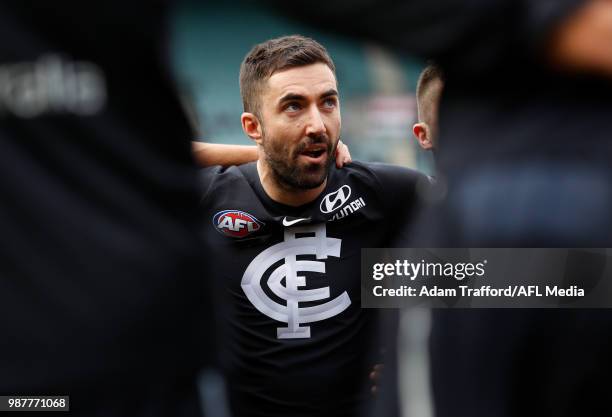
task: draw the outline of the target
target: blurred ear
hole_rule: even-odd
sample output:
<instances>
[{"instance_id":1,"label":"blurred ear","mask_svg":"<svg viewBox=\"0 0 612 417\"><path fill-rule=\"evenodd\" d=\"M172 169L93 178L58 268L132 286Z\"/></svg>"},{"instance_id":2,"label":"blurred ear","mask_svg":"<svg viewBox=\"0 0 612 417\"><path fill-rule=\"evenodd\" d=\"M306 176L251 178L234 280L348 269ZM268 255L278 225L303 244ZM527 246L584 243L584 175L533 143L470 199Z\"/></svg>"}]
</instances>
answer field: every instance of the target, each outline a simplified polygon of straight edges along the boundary
<instances>
[{"instance_id":1,"label":"blurred ear","mask_svg":"<svg viewBox=\"0 0 612 417\"><path fill-rule=\"evenodd\" d=\"M431 138L431 131L427 123L420 122L413 125L413 133L419 144L422 149L426 150L430 150L434 147Z\"/></svg>"},{"instance_id":2,"label":"blurred ear","mask_svg":"<svg viewBox=\"0 0 612 417\"><path fill-rule=\"evenodd\" d=\"M263 138L261 125L257 117L253 113L244 112L241 116L241 122L243 130L247 136L248 136L258 144L261 144L262 138Z\"/></svg>"}]
</instances>

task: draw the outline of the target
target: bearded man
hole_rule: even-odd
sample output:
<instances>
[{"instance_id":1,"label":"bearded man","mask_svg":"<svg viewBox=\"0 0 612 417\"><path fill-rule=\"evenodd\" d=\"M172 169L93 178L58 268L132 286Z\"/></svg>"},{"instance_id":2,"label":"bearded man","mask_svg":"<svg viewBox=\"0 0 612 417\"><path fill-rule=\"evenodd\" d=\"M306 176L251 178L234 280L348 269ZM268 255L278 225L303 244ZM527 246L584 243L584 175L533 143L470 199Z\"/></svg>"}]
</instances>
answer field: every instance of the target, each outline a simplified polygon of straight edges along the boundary
<instances>
[{"instance_id":1,"label":"bearded man","mask_svg":"<svg viewBox=\"0 0 612 417\"><path fill-rule=\"evenodd\" d=\"M202 179L205 189L202 198L205 216L210 219L205 230L213 266L212 278L217 286L217 309L223 366L228 383L231 409L236 417L253 416L358 416L371 398L368 376L374 365L380 363L381 340L378 331L376 311L360 309L360 257L362 248L388 246L404 221L408 221L415 207L417 183L428 183L425 176L405 168L381 164L353 162L338 170L333 164L341 128L340 103L334 64L324 47L311 39L300 36L287 36L265 42L254 47L243 61L240 73L240 85L244 108L241 119L243 130L258 145L258 162L237 167L204 169Z\"/></svg>"}]
</instances>

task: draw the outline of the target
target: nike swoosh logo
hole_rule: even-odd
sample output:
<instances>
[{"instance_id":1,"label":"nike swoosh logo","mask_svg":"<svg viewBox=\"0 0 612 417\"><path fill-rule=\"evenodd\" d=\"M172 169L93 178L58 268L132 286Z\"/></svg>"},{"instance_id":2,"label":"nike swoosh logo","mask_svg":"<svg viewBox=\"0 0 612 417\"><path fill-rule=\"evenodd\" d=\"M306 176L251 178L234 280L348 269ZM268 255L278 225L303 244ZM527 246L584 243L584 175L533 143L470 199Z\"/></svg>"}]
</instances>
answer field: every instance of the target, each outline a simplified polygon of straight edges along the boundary
<instances>
[{"instance_id":1,"label":"nike swoosh logo","mask_svg":"<svg viewBox=\"0 0 612 417\"><path fill-rule=\"evenodd\" d=\"M311 219L309 218L300 218L293 220L289 221L288 222L287 217L284 217L282 222L283 226L288 227L289 227L303 221L308 221Z\"/></svg>"}]
</instances>

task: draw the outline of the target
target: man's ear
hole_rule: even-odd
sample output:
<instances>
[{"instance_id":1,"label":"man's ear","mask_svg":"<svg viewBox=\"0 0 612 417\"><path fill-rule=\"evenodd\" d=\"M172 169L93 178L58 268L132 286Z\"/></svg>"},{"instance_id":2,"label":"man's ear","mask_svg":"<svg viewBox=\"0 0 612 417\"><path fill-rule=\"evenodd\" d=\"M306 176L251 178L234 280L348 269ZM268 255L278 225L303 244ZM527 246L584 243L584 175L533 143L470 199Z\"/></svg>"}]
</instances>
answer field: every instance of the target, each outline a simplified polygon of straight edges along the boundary
<instances>
[{"instance_id":1,"label":"man's ear","mask_svg":"<svg viewBox=\"0 0 612 417\"><path fill-rule=\"evenodd\" d=\"M426 150L430 150L434 147L431 138L431 131L427 123L420 122L413 125L413 133L418 142L422 149Z\"/></svg>"},{"instance_id":2,"label":"man's ear","mask_svg":"<svg viewBox=\"0 0 612 417\"><path fill-rule=\"evenodd\" d=\"M262 128L260 123L257 117L253 113L245 112L241 116L241 122L243 130L247 136L248 136L257 143L256 144L260 145L263 137L262 132Z\"/></svg>"}]
</instances>

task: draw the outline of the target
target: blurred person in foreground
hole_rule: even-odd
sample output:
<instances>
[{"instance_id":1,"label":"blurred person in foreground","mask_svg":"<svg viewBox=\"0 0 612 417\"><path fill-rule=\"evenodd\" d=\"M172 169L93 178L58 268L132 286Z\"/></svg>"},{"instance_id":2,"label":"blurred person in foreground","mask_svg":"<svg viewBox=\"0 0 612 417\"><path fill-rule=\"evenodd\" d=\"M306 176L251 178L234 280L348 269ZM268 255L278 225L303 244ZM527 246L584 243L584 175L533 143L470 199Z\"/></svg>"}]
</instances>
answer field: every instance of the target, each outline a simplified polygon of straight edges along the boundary
<instances>
[{"instance_id":1,"label":"blurred person in foreground","mask_svg":"<svg viewBox=\"0 0 612 417\"><path fill-rule=\"evenodd\" d=\"M0 395L70 395L71 415L138 416L198 416L202 414L195 380L202 368L214 365L211 300L206 278L208 261L202 258L203 240L199 234L198 189L197 175L189 140L193 134L179 102L167 67L165 27L169 9L166 2L28 2L7 0L0 5L0 185L0 225L2 244L0 253L0 330L3 340L0 349ZM236 153L232 163L239 163L244 155Z\"/></svg>"},{"instance_id":2,"label":"blurred person in foreground","mask_svg":"<svg viewBox=\"0 0 612 417\"><path fill-rule=\"evenodd\" d=\"M416 187L426 177L410 169L383 164L353 162L340 170L332 166L334 150L339 140L341 127L340 102L334 64L324 47L312 39L294 35L270 40L255 46L244 59L240 73L240 87L245 109L241 119L244 132L258 145L258 162L226 169L212 168L203 170L203 215L207 221L204 229L215 260L213 278L219 288L218 309L224 328L223 368L227 377L231 407L236 416L327 416L361 416L372 403L369 376L380 357L379 312L361 308L360 257L362 248L389 245L402 219L411 217L416 205Z\"/></svg>"},{"instance_id":3,"label":"blurred person in foreground","mask_svg":"<svg viewBox=\"0 0 612 417\"><path fill-rule=\"evenodd\" d=\"M612 149L607 133L609 129L608 107L612 66L610 48L612 5L609 0L512 1L508 0L465 2L454 0L414 0L397 4L381 2L361 2L348 8L344 2L325 3L325 14L314 13L319 7L298 7L287 13L319 25L334 22L333 30L377 40L392 47L435 60L445 71L444 99L440 105L439 169L448 183L450 192L441 210L452 210L454 218L463 219L430 235L430 241L457 240L470 245L473 239L484 245L488 236L510 243L515 235L518 242L550 244L551 236L557 236L556 244L607 246L612 232L607 207L609 200L609 159ZM515 199L500 207L495 207L494 193L503 191L504 187L517 187ZM529 207L523 216L509 216L519 207ZM554 204L576 194L580 193L581 199L570 198L566 204ZM481 197L475 202L469 198L476 190ZM547 212L542 222L536 212Z\"/></svg>"},{"instance_id":4,"label":"blurred person in foreground","mask_svg":"<svg viewBox=\"0 0 612 417\"><path fill-rule=\"evenodd\" d=\"M310 2L307 7L294 7L291 12L297 18L334 30L374 40L435 61L445 70L444 94L440 107L439 149L437 153L438 183L449 191L420 222L420 232L409 242L416 247L612 247L612 172L609 162L612 157L612 2L608 0L563 0L529 1L503 0L466 2L458 0L415 0L403 2ZM608 310L437 311L431 340L435 413L439 416L574 416L610 414L605 383L612 371L612 315Z\"/></svg>"}]
</instances>

